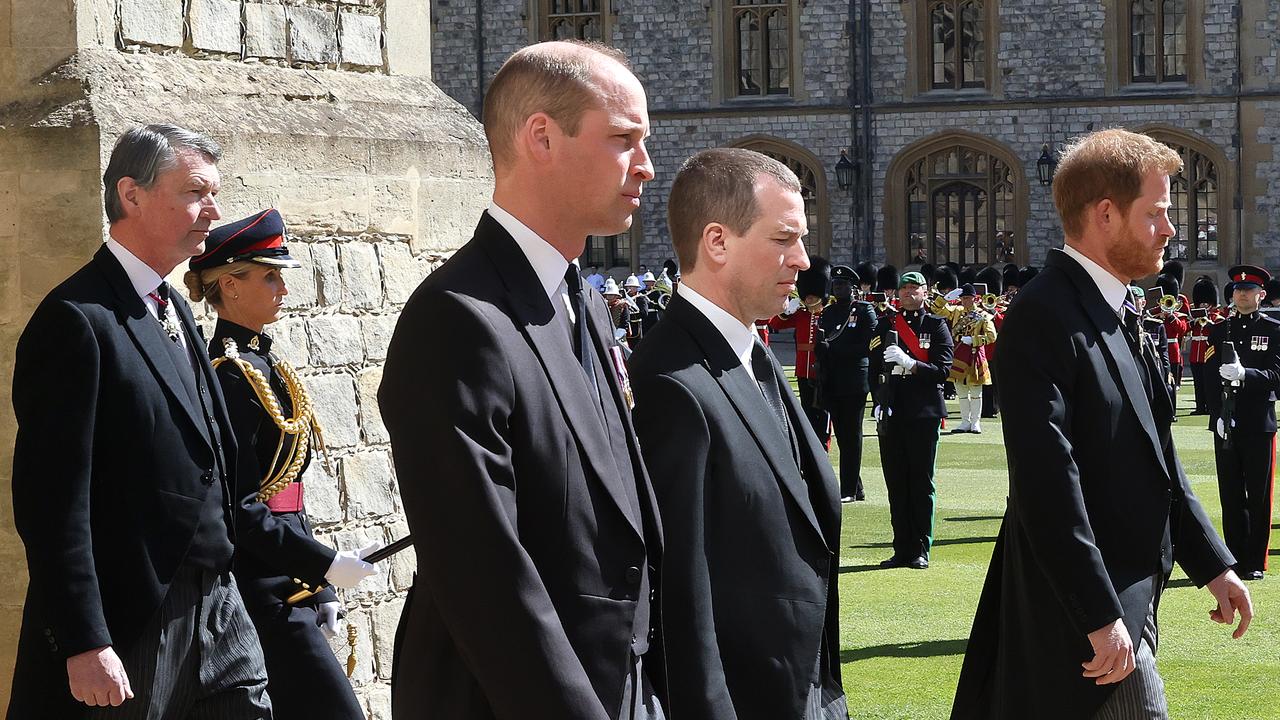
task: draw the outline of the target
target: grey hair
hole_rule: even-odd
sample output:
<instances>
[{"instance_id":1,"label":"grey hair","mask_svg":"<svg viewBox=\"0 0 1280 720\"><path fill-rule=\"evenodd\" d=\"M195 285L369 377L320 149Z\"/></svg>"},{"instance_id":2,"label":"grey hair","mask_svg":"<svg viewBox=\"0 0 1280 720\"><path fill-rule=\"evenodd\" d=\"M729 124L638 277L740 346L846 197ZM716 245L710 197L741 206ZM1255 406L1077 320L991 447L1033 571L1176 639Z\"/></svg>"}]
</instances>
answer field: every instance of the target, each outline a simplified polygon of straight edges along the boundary
<instances>
[{"instance_id":1,"label":"grey hair","mask_svg":"<svg viewBox=\"0 0 1280 720\"><path fill-rule=\"evenodd\" d=\"M117 140L103 176L105 209L110 224L122 220L125 214L117 188L119 181L126 177L133 178L138 185L144 188L152 187L159 175L176 166L178 149L186 149L201 153L211 164L221 160L222 151L217 142L202 134L175 125L163 124L151 124L130 129Z\"/></svg>"}]
</instances>

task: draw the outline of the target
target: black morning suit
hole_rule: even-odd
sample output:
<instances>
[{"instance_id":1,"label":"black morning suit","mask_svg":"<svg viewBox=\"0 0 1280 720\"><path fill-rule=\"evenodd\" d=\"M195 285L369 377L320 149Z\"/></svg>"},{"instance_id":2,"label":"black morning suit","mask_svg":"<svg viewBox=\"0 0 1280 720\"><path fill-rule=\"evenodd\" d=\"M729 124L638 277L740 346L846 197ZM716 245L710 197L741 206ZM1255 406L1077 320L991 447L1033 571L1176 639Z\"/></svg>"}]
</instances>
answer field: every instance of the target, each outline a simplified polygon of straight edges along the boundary
<instances>
[{"instance_id":1,"label":"black morning suit","mask_svg":"<svg viewBox=\"0 0 1280 720\"><path fill-rule=\"evenodd\" d=\"M1237 315L1210 328L1209 344L1213 351L1205 360L1203 376L1214 381L1207 398L1210 412L1210 430L1215 431L1214 442L1217 477L1223 514L1223 535L1228 547L1239 562L1239 571L1266 570L1271 526L1274 471L1274 445L1276 429L1275 400L1280 387L1280 322L1260 312L1246 316ZM1217 420L1222 414L1222 386L1226 384L1220 376L1222 345L1228 339L1232 340L1240 361L1247 370L1236 393L1232 447L1228 448L1216 433Z\"/></svg>"},{"instance_id":2,"label":"black morning suit","mask_svg":"<svg viewBox=\"0 0 1280 720\"><path fill-rule=\"evenodd\" d=\"M222 396L206 356L195 346L195 371L176 366L184 359L141 299L117 259L103 245L90 262L48 294L31 318L16 348L13 400L18 429L14 452L13 493L15 523L26 547L30 581L26 598L9 709L9 718L75 718L86 709L69 694L66 658L108 644L124 658L159 607L176 572L190 556L214 551L218 563L230 561L229 523L236 449ZM172 299L189 343L199 339L189 308L176 296ZM202 400L194 397L179 373L201 373ZM193 545L202 516L206 527ZM227 542L225 550L206 541Z\"/></svg>"},{"instance_id":3,"label":"black morning suit","mask_svg":"<svg viewBox=\"0 0 1280 720\"><path fill-rule=\"evenodd\" d=\"M882 464L888 494L893 532L894 559L909 560L919 557L929 558L932 542L936 492L934 477L941 422L947 416L942 387L950 372L954 350L952 338L945 319L922 311L893 311L883 316L877 325L872 343L869 370L872 394L883 413L877 426ZM929 335L928 362L918 362L913 375L889 375L893 365L883 361L887 333L895 328L895 316L901 312L918 337ZM899 344L906 348L900 337Z\"/></svg>"},{"instance_id":4,"label":"black morning suit","mask_svg":"<svg viewBox=\"0 0 1280 720\"><path fill-rule=\"evenodd\" d=\"M868 391L869 343L874 334L877 321L872 304L862 301L838 300L825 309L818 320L826 341L817 345L818 372L822 379L823 402L830 413L840 451L840 497L863 498L864 489L860 472L863 443L862 429Z\"/></svg>"},{"instance_id":5,"label":"black morning suit","mask_svg":"<svg viewBox=\"0 0 1280 720\"><path fill-rule=\"evenodd\" d=\"M585 287L597 379L605 405L594 405L587 378L572 349L569 334L517 243L485 212L472 239L421 284L405 306L389 348L378 400L392 441L396 470L408 522L419 549L418 576L406 602L397 636L392 699L395 718L617 719L632 655L648 650L651 623L650 595L662 549L656 505L605 344L613 345L609 314L599 293ZM644 656L645 673L657 684L663 668L657 651Z\"/></svg>"},{"instance_id":6,"label":"black morning suit","mask_svg":"<svg viewBox=\"0 0 1280 720\"><path fill-rule=\"evenodd\" d=\"M837 587L840 510L831 465L775 360L771 363L796 444L794 452L756 382L709 319L677 293L669 304L664 318L631 358L631 380L636 399L635 420L647 466L651 469L668 542L660 600L668 683L662 704L672 720L793 720L802 717L803 704L816 681L834 699L844 694L840 684Z\"/></svg>"},{"instance_id":7,"label":"black morning suit","mask_svg":"<svg viewBox=\"0 0 1280 720\"><path fill-rule=\"evenodd\" d=\"M1028 717L1069 720L1092 717L1116 688L1082 676L1081 664L1094 657L1088 634L1122 617L1137 650L1147 616L1159 602L1158 588L1176 560L1199 587L1231 566L1233 559L1214 531L1179 464L1169 431L1172 408L1160 378L1155 349L1147 344L1142 367L1137 362L1125 329L1084 268L1062 251L1052 250L1043 271L1016 295L1006 319L997 349L1001 412L1010 477L1010 497L974 622L952 712L952 719L1021 720Z\"/></svg>"},{"instance_id":8,"label":"black morning suit","mask_svg":"<svg viewBox=\"0 0 1280 720\"><path fill-rule=\"evenodd\" d=\"M317 624L317 605L338 600L330 588L293 607L284 601L302 587L294 581L295 577L311 587L326 583L324 576L336 553L333 549L315 540L304 512L273 512L261 503L254 503L254 525L239 528L235 573L240 593L261 642L269 678L268 689L277 718L362 720L364 716L345 673ZM283 452L280 443L283 434L267 412L238 364L227 360L214 369L222 388L239 449L238 496L256 495L264 477L275 475L285 463L296 436L284 435ZM272 338L219 318L208 347L211 359L225 356L227 339L234 341L239 356L266 377L286 419L294 415L290 395L271 359ZM298 483L310 460L309 450L294 482Z\"/></svg>"}]
</instances>

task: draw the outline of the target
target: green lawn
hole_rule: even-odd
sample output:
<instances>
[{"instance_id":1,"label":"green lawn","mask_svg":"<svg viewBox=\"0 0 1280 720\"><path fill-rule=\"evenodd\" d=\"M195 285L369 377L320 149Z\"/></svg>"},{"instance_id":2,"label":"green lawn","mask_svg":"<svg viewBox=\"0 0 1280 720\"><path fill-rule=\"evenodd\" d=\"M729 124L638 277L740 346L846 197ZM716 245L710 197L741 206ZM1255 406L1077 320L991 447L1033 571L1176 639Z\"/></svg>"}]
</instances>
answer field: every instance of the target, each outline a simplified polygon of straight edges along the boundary
<instances>
[{"instance_id":1,"label":"green lawn","mask_svg":"<svg viewBox=\"0 0 1280 720\"><path fill-rule=\"evenodd\" d=\"M1004 508L1008 484L1000 420L983 420L983 435L942 436L937 468L938 508L931 567L925 571L876 569L876 564L891 553L887 502L873 422L867 421L863 466L867 502L844 505L841 556L841 657L852 718L918 719L947 718L977 601ZM1280 718L1280 626L1274 610L1280 605L1280 566L1275 566L1264 581L1249 583L1258 615L1244 638L1233 642L1228 629L1207 619L1214 602L1206 590L1195 589L1177 568L1162 601L1158 664L1166 683L1171 717L1242 720ZM1174 426L1175 442L1195 490L1215 521L1220 522L1211 437L1203 417L1189 417L1190 382L1179 397L1180 421ZM953 404L950 424L954 426L958 414Z\"/></svg>"}]
</instances>

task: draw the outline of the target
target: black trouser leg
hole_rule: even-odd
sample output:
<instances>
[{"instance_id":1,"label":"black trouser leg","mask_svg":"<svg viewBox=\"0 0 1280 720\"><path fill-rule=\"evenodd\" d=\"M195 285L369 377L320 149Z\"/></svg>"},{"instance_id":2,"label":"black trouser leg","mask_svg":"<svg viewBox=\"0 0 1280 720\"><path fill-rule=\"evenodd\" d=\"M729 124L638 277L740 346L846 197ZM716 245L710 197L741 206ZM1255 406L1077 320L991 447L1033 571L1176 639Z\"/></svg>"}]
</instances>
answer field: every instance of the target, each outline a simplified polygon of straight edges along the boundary
<instances>
[{"instance_id":1,"label":"black trouser leg","mask_svg":"<svg viewBox=\"0 0 1280 720\"><path fill-rule=\"evenodd\" d=\"M922 420L911 423L911 450L908 454L907 486L912 545L916 548L914 553L928 558L932 545L936 498L935 473L936 459L941 423L937 420Z\"/></svg>"},{"instance_id":2,"label":"black trouser leg","mask_svg":"<svg viewBox=\"0 0 1280 720\"><path fill-rule=\"evenodd\" d=\"M258 633L265 657L269 680L268 689L277 717L283 720L294 718L333 720L362 720L364 715L344 671L316 622L317 612L313 606L278 606L251 609L250 614Z\"/></svg>"},{"instance_id":3,"label":"black trouser leg","mask_svg":"<svg viewBox=\"0 0 1280 720\"><path fill-rule=\"evenodd\" d=\"M1271 526L1274 459L1274 433L1251 435L1241 446L1241 458L1245 537L1238 560L1249 570L1266 570L1267 564L1269 539Z\"/></svg>"},{"instance_id":4,"label":"black trouser leg","mask_svg":"<svg viewBox=\"0 0 1280 720\"><path fill-rule=\"evenodd\" d=\"M800 403L814 431L824 448L829 448L830 435L829 428L829 413L816 407L815 387L811 379L805 378L798 378L798 383Z\"/></svg>"},{"instance_id":5,"label":"black trouser leg","mask_svg":"<svg viewBox=\"0 0 1280 720\"><path fill-rule=\"evenodd\" d=\"M831 418L840 452L840 497L849 497L860 498L864 496L864 488L860 472L862 455L863 437L863 425L866 403L866 393L858 395L854 395L835 398Z\"/></svg>"},{"instance_id":6,"label":"black trouser leg","mask_svg":"<svg viewBox=\"0 0 1280 720\"><path fill-rule=\"evenodd\" d=\"M1247 513L1244 500L1245 496L1242 457L1242 441L1247 446L1248 440L1236 433L1230 448L1225 447L1221 438L1215 433L1214 439L1215 457L1219 494L1223 520L1223 540L1243 569L1249 569L1244 555L1247 533Z\"/></svg>"},{"instance_id":7,"label":"black trouser leg","mask_svg":"<svg viewBox=\"0 0 1280 720\"><path fill-rule=\"evenodd\" d=\"M911 425L887 419L879 424L879 438L881 461L888 497L893 538L894 558L911 559L918 551L917 543L912 539L910 514L908 504L909 500L908 481Z\"/></svg>"},{"instance_id":8,"label":"black trouser leg","mask_svg":"<svg viewBox=\"0 0 1280 720\"><path fill-rule=\"evenodd\" d=\"M1203 363L1198 363L1190 365L1193 382L1194 396L1194 411L1199 414L1207 413L1208 409L1208 393L1209 391L1207 374L1205 370L1207 366Z\"/></svg>"}]
</instances>

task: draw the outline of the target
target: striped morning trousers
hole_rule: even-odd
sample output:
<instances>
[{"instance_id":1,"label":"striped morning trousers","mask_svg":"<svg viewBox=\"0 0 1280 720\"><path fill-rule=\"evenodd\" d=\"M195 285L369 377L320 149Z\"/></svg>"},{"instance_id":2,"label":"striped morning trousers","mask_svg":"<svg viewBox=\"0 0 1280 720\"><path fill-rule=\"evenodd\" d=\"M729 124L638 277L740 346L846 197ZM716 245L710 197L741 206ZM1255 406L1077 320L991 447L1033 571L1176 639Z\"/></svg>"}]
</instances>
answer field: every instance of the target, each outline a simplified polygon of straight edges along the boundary
<instances>
[{"instance_id":1,"label":"striped morning trousers","mask_svg":"<svg viewBox=\"0 0 1280 720\"><path fill-rule=\"evenodd\" d=\"M135 696L118 707L89 708L85 717L91 720L271 720L272 714L266 690L267 676L258 639L231 574L184 566L178 570L160 607L133 646L119 653Z\"/></svg>"},{"instance_id":2,"label":"striped morning trousers","mask_svg":"<svg viewBox=\"0 0 1280 720\"><path fill-rule=\"evenodd\" d=\"M1149 612L1141 635L1142 641L1135 655L1136 669L1116 686L1115 690L1095 716L1093 720L1169 720L1164 685L1156 666L1154 655L1157 644L1157 631L1154 612Z\"/></svg>"}]
</instances>

